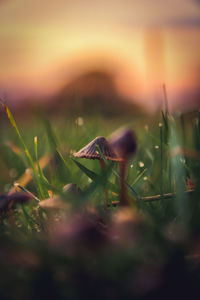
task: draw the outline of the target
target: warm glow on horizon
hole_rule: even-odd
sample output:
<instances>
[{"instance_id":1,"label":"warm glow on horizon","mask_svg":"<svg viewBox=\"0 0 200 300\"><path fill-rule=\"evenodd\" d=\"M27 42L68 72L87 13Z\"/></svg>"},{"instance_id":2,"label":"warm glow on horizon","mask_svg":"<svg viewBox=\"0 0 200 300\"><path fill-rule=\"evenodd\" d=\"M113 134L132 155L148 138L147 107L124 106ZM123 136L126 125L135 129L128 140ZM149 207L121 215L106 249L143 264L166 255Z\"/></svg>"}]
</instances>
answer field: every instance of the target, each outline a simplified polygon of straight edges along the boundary
<instances>
[{"instance_id":1,"label":"warm glow on horizon","mask_svg":"<svg viewBox=\"0 0 200 300\"><path fill-rule=\"evenodd\" d=\"M158 106L162 97L160 86L166 83L172 103L177 95L192 91L199 88L200 74L200 7L195 1L183 0L170 1L166 4L156 0L150 0L147 5L146 0L138 1L108 1L66 1L62 0L56 1L39 0L29 3L24 0L8 0L0 3L0 55L1 59L0 76L0 94L15 100L25 97L50 96L78 75L91 70L103 70L113 73L119 90L129 99L134 99L141 103L145 103L150 109Z\"/></svg>"}]
</instances>

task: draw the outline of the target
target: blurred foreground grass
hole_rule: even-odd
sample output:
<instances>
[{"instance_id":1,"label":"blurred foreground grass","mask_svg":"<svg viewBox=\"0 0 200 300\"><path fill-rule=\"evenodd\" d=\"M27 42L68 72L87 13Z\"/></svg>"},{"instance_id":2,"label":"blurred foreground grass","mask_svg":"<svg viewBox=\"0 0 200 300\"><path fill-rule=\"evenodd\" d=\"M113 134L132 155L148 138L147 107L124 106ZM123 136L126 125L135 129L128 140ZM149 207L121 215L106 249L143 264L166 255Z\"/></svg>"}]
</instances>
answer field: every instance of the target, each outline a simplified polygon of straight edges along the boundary
<instances>
[{"instance_id":1,"label":"blurred foreground grass","mask_svg":"<svg viewBox=\"0 0 200 300\"><path fill-rule=\"evenodd\" d=\"M17 204L1 210L0 223L0 237L1 241L0 256L0 291L1 299L83 299L108 299L146 299L150 297L165 299L191 295L199 292L200 266L200 204L199 200L200 160L200 117L198 113L189 118L185 115L173 116L163 112L152 119L145 120L135 119L111 119L73 117L53 120L51 123L41 116L31 122L17 125L7 107L8 120L2 123L0 134L0 181L1 201L10 191L14 191L13 185L17 182L33 194L35 198L24 204ZM108 162L104 174L96 160L73 159L72 154L97 136L107 136L125 123L136 132L138 139L138 150L136 155L130 159L127 177L129 195L132 204L127 208L112 206L113 201L119 200L119 185L118 164ZM59 208L49 209L41 208L37 202L54 196L59 197ZM75 196L69 193L63 193L63 186L69 183L76 183L82 192ZM109 209L104 208L104 194L105 186L108 191Z\"/></svg>"}]
</instances>

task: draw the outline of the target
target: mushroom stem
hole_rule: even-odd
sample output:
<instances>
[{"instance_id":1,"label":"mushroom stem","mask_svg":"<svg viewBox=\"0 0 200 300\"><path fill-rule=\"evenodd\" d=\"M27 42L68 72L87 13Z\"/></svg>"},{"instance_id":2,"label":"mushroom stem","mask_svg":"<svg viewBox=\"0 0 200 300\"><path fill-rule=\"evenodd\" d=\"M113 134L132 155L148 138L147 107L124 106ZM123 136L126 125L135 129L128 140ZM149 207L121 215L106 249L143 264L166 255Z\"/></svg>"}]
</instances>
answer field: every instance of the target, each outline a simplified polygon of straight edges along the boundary
<instances>
[{"instance_id":1,"label":"mushroom stem","mask_svg":"<svg viewBox=\"0 0 200 300\"><path fill-rule=\"evenodd\" d=\"M104 188L105 203L105 206L107 209L108 205L108 192L106 188ZM100 158L99 160L100 164L100 167L102 171L104 171L106 166L104 160Z\"/></svg>"},{"instance_id":2,"label":"mushroom stem","mask_svg":"<svg viewBox=\"0 0 200 300\"><path fill-rule=\"evenodd\" d=\"M126 175L126 167L127 163L125 159L121 162L120 163L120 205L123 206L127 206L129 204L127 195L125 179Z\"/></svg>"},{"instance_id":3,"label":"mushroom stem","mask_svg":"<svg viewBox=\"0 0 200 300\"><path fill-rule=\"evenodd\" d=\"M103 172L105 169L105 164L104 160L100 158L99 160L101 169Z\"/></svg>"}]
</instances>

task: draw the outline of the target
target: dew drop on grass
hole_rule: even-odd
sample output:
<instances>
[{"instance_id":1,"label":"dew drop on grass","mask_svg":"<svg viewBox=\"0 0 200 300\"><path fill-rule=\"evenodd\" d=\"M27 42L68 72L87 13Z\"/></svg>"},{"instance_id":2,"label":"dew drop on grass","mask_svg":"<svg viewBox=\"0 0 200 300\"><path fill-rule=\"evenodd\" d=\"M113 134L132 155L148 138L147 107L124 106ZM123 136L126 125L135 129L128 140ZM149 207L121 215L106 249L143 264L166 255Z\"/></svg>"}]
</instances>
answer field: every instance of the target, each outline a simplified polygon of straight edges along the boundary
<instances>
[{"instance_id":1,"label":"dew drop on grass","mask_svg":"<svg viewBox=\"0 0 200 300\"><path fill-rule=\"evenodd\" d=\"M83 126L84 124L84 119L82 117L78 117L75 121L75 123L79 126Z\"/></svg>"},{"instance_id":2,"label":"dew drop on grass","mask_svg":"<svg viewBox=\"0 0 200 300\"><path fill-rule=\"evenodd\" d=\"M185 164L186 162L185 158L182 158L181 156L180 161L181 163Z\"/></svg>"},{"instance_id":3,"label":"dew drop on grass","mask_svg":"<svg viewBox=\"0 0 200 300\"><path fill-rule=\"evenodd\" d=\"M144 163L141 161L139 161L138 164L140 168L143 168L144 167Z\"/></svg>"}]
</instances>

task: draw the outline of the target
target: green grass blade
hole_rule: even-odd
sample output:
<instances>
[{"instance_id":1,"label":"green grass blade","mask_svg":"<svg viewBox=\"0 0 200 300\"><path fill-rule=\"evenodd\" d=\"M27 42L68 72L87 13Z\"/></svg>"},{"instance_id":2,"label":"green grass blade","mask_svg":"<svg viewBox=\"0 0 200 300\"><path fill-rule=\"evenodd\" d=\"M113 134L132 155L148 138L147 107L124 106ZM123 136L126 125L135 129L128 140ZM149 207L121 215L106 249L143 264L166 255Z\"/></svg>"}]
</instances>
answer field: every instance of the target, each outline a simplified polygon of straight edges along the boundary
<instances>
[{"instance_id":1,"label":"green grass blade","mask_svg":"<svg viewBox=\"0 0 200 300\"><path fill-rule=\"evenodd\" d=\"M132 187L138 183L141 178L142 178L144 174L147 170L147 168L143 169L145 170L142 170L134 181L132 185L130 186Z\"/></svg>"},{"instance_id":2,"label":"green grass blade","mask_svg":"<svg viewBox=\"0 0 200 300\"><path fill-rule=\"evenodd\" d=\"M197 125L199 134L200 134L200 110L198 113L198 121Z\"/></svg>"},{"instance_id":3,"label":"green grass blade","mask_svg":"<svg viewBox=\"0 0 200 300\"><path fill-rule=\"evenodd\" d=\"M188 198L185 192L186 188L186 175L185 170L181 162L181 159L184 159L183 155L176 155L171 158L171 167L172 175L174 179L176 187L176 202L175 202L178 215L185 225L187 226L189 221L189 205ZM170 148L173 149L180 146L180 140L179 142L180 137L179 137L176 124L174 119L172 117L171 120L171 127L170 144Z\"/></svg>"},{"instance_id":4,"label":"green grass blade","mask_svg":"<svg viewBox=\"0 0 200 300\"><path fill-rule=\"evenodd\" d=\"M66 161L61 153L57 148L56 151L59 156L61 160L65 166L68 173L69 175L70 173L70 172Z\"/></svg>"},{"instance_id":5,"label":"green grass blade","mask_svg":"<svg viewBox=\"0 0 200 300\"><path fill-rule=\"evenodd\" d=\"M162 114L162 118L164 126L162 127L164 127L163 134L163 140L165 144L168 144L169 128L168 120L168 116L166 113L165 115L163 111L161 112Z\"/></svg>"},{"instance_id":6,"label":"green grass blade","mask_svg":"<svg viewBox=\"0 0 200 300\"><path fill-rule=\"evenodd\" d=\"M46 199L48 196L48 192L46 188L48 186L49 188L50 186L49 181L48 181L43 172L40 166L39 160L38 157L38 141L37 137L34 137L34 143L35 157L40 178L43 184L43 187L44 187L45 187L45 191L43 188L44 195Z\"/></svg>"},{"instance_id":7,"label":"green grass blade","mask_svg":"<svg viewBox=\"0 0 200 300\"><path fill-rule=\"evenodd\" d=\"M166 86L164 83L162 87L163 87L164 104L165 106L165 114L168 115L169 111L168 104L168 100Z\"/></svg>"},{"instance_id":8,"label":"green grass blade","mask_svg":"<svg viewBox=\"0 0 200 300\"><path fill-rule=\"evenodd\" d=\"M162 196L163 192L163 126L162 124L159 126L160 130L160 193Z\"/></svg>"},{"instance_id":9,"label":"green grass blade","mask_svg":"<svg viewBox=\"0 0 200 300\"><path fill-rule=\"evenodd\" d=\"M15 186L16 186L20 189L26 193L28 193L32 198L33 196L34 201L35 199L36 201L37 202L41 201L32 193L27 189L24 187L23 187L20 185L16 183L15 182Z\"/></svg>"},{"instance_id":10,"label":"green grass blade","mask_svg":"<svg viewBox=\"0 0 200 300\"><path fill-rule=\"evenodd\" d=\"M94 181L98 179L97 178L100 176L98 175L94 172L90 170L80 163L74 159L72 157L72 161L79 167L79 169L91 179Z\"/></svg>"},{"instance_id":11,"label":"green grass blade","mask_svg":"<svg viewBox=\"0 0 200 300\"><path fill-rule=\"evenodd\" d=\"M59 155L58 156L61 160L65 167L67 181L70 182L71 180L71 174L66 161L59 150L59 142L57 137L49 121L48 120L43 118L42 120L44 124L46 131L48 139L51 149L55 156ZM61 171L60 168L59 170Z\"/></svg>"},{"instance_id":12,"label":"green grass blade","mask_svg":"<svg viewBox=\"0 0 200 300\"><path fill-rule=\"evenodd\" d=\"M2 104L4 109L11 124L15 130L16 133L18 137L22 147L24 150L25 154L32 169L38 192L41 198L44 198L44 195L43 190L41 186L39 178L32 158L28 149L25 144L23 139L16 124L15 120L11 112L5 103Z\"/></svg>"},{"instance_id":13,"label":"green grass blade","mask_svg":"<svg viewBox=\"0 0 200 300\"><path fill-rule=\"evenodd\" d=\"M95 172L95 178L89 186L83 193L83 197L87 199L98 187L103 187L105 186L105 182L108 182L108 186L109 186L108 177L109 177L111 173L113 168L113 164L108 164L108 165L103 172L99 175L98 176Z\"/></svg>"}]
</instances>

